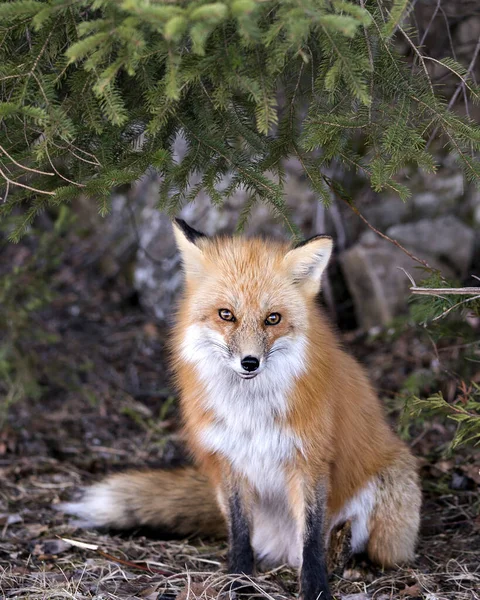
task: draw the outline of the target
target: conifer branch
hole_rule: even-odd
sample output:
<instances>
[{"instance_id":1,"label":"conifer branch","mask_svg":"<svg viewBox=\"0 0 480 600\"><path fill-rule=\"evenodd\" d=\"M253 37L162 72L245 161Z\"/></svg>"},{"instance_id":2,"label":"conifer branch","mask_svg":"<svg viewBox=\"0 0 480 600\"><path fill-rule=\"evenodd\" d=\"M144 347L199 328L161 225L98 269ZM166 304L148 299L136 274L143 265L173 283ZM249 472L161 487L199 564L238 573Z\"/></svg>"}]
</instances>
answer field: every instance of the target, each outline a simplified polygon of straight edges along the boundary
<instances>
[{"instance_id":1,"label":"conifer branch","mask_svg":"<svg viewBox=\"0 0 480 600\"><path fill-rule=\"evenodd\" d=\"M473 69L479 54L480 50L480 38L479 38L476 45L472 58L465 74L464 79L467 79L470 75ZM454 105L456 101L461 90L464 89L464 83L463 79L457 87L448 104L448 109L451 109ZM427 148L435 138L439 129L437 127L432 133L427 143Z\"/></svg>"},{"instance_id":2,"label":"conifer branch","mask_svg":"<svg viewBox=\"0 0 480 600\"><path fill-rule=\"evenodd\" d=\"M150 165L162 174L161 199L173 214L182 202L191 202L202 188L219 205L240 186L248 188L250 198L267 202L285 221L292 235L299 235L290 219L282 190L285 160L295 153L294 147L305 153L304 168L310 184L326 205L330 201L329 191L318 170L335 159L362 171L376 191L390 190L407 199L409 191L395 178L407 164L434 171L435 163L426 138L440 130L461 160L469 180L480 181L480 168L469 153L480 150L480 128L451 112L452 106L436 95L426 67L432 60L417 49L403 21L413 5L406 0L395 1L388 11L386 3L353 0L325 3L314 0L252 0L247 3L220 0L209 13L203 0L173 0L167 3L113 0L43 3L14 0L0 5L0 123L0 147L8 149L11 164L32 167L41 159L52 166L52 175L29 171L28 189L17 184L10 172L9 206L21 201L35 213L37 192L56 196L56 202L73 201L80 190L97 198L106 212L112 186L133 183ZM391 39L395 30L405 34L421 68L413 78ZM464 95L479 96L471 81L471 68L464 72L455 59L439 61L460 79ZM174 157L175 138L185 130L186 155L180 164ZM223 194L217 186L228 171L234 176ZM190 186L194 172L200 175L201 185ZM60 170L55 159L63 151L65 155ZM242 222L247 218L253 199L242 213ZM142 136L142 145L133 143Z\"/></svg>"}]
</instances>

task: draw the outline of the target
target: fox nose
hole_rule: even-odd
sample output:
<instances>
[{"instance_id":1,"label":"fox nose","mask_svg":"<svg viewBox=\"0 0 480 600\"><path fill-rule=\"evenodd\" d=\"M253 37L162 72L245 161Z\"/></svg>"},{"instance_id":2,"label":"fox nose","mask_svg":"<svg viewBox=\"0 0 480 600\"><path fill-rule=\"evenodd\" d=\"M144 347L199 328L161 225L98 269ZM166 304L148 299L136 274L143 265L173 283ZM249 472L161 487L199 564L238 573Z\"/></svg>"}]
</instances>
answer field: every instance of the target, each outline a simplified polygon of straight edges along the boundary
<instances>
[{"instance_id":1,"label":"fox nose","mask_svg":"<svg viewBox=\"0 0 480 600\"><path fill-rule=\"evenodd\" d=\"M259 365L259 361L256 357L250 356L246 356L241 360L241 364L242 368L249 372L252 372L258 369Z\"/></svg>"}]
</instances>

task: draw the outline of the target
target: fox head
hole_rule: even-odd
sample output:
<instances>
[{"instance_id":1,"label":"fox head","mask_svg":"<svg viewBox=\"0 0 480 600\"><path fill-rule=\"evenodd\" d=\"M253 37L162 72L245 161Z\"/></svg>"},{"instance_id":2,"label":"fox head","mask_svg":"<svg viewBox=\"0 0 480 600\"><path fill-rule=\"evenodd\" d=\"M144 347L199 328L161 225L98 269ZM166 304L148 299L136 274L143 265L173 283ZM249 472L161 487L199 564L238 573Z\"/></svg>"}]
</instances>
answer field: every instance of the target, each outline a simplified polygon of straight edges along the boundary
<instances>
[{"instance_id":1,"label":"fox head","mask_svg":"<svg viewBox=\"0 0 480 600\"><path fill-rule=\"evenodd\" d=\"M235 379L256 380L255 385L261 380L264 373L275 370L281 378L283 368L301 369L299 350L306 343L309 321L316 316L315 299L320 288L321 276L327 265L332 251L332 239L326 236L317 236L295 247L270 240L223 237L209 238L191 228L183 221L177 220L174 226L175 237L182 258L186 281L185 295L180 312L186 331L183 343L183 355L187 361L199 364L207 362L216 370L227 372Z\"/></svg>"}]
</instances>

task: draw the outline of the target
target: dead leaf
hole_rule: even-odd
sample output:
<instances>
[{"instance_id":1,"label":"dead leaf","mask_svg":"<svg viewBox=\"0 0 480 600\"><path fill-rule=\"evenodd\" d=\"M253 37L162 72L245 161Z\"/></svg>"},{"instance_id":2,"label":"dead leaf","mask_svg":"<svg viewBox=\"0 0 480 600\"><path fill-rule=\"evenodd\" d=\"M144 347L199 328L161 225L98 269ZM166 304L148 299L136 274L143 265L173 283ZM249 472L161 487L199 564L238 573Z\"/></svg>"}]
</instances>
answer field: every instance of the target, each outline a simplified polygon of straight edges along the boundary
<instances>
[{"instance_id":1,"label":"dead leaf","mask_svg":"<svg viewBox=\"0 0 480 600\"><path fill-rule=\"evenodd\" d=\"M148 322L143 326L143 330L147 337L151 338L152 339L156 338L159 336L159 332L157 327L154 323L150 322Z\"/></svg>"},{"instance_id":2,"label":"dead leaf","mask_svg":"<svg viewBox=\"0 0 480 600\"><path fill-rule=\"evenodd\" d=\"M35 538L37 538L43 533L49 529L49 526L43 524L37 523L33 523L31 524L27 524L24 526L30 537L30 539Z\"/></svg>"},{"instance_id":3,"label":"dead leaf","mask_svg":"<svg viewBox=\"0 0 480 600\"><path fill-rule=\"evenodd\" d=\"M343 574L343 578L349 581L355 582L356 581L361 581L363 578L363 574L359 569L353 568L349 568L344 570Z\"/></svg>"},{"instance_id":4,"label":"dead leaf","mask_svg":"<svg viewBox=\"0 0 480 600\"><path fill-rule=\"evenodd\" d=\"M399 596L403 598L404 597L411 597L415 598L422 597L422 591L418 583L406 587L402 590L399 592Z\"/></svg>"},{"instance_id":5,"label":"dead leaf","mask_svg":"<svg viewBox=\"0 0 480 600\"><path fill-rule=\"evenodd\" d=\"M432 465L432 467L438 470L443 473L448 473L453 469L454 465L453 461L451 460L441 460L443 461L439 461Z\"/></svg>"},{"instance_id":6,"label":"dead leaf","mask_svg":"<svg viewBox=\"0 0 480 600\"><path fill-rule=\"evenodd\" d=\"M65 541L61 539L47 539L43 540L37 540L33 545L32 554L39 557L42 560L46 560L64 552L72 548L72 544Z\"/></svg>"}]
</instances>

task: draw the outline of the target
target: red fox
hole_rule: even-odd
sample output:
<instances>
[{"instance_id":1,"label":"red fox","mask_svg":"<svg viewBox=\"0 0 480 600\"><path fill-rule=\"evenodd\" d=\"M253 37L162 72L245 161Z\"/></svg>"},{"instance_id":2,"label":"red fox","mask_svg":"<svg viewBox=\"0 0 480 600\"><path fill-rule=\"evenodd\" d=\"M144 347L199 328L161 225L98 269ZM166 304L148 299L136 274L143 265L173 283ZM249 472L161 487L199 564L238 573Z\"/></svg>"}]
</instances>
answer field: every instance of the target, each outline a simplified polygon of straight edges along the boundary
<instances>
[{"instance_id":1,"label":"red fox","mask_svg":"<svg viewBox=\"0 0 480 600\"><path fill-rule=\"evenodd\" d=\"M322 235L293 247L283 243L237 237L208 238L177 219L174 230L185 272L185 288L172 338L173 362L187 441L196 466L164 471L130 472L111 476L88 489L80 502L61 505L63 511L78 515L95 526L130 528L143 525L169 529L179 535L229 533L229 572L248 575L253 573L255 560L263 564L287 563L300 569L300 587L303 600L330 599L325 550L332 527L350 520L353 553L367 551L371 559L386 567L413 559L419 525L421 496L415 458L388 426L379 401L360 365L340 346L316 300L323 272L332 252L332 239Z\"/></svg>"}]
</instances>

